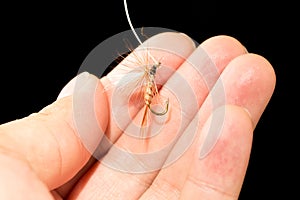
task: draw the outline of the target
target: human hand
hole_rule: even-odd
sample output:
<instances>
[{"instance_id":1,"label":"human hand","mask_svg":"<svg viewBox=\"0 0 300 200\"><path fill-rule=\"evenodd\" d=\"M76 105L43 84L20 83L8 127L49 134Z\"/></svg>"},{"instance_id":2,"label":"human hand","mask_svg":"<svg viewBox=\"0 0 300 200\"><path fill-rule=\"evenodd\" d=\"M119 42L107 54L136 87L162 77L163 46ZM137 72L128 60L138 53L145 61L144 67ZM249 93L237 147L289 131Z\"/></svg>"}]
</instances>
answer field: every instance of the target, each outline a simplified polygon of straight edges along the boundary
<instances>
[{"instance_id":1,"label":"human hand","mask_svg":"<svg viewBox=\"0 0 300 200\"><path fill-rule=\"evenodd\" d=\"M217 107L212 105L209 93L213 93L213 88L206 88L207 81L194 72L189 64L184 64L184 59L171 55L167 52L164 56L166 65L171 66L179 74L184 77L196 95L197 107L188 108L184 111L190 116L198 112L197 119L187 117L180 119L174 94L164 91L160 91L170 98L170 112L168 120L163 128L163 132L147 141L147 147L146 151L144 143L125 134L112 119L110 94L103 93L103 88L108 84L108 80L104 78L100 81L94 75L83 73L71 81L62 91L57 101L40 111L25 118L0 125L0 199L135 199L237 199L242 185L248 162L251 149L253 131L273 92L275 83L275 75L271 65L267 60L258 55L247 53L244 47L235 39L225 36L219 36L208 39L200 45L207 53L217 68L220 77L213 76L208 78L211 83L221 80L224 89L225 103ZM178 158L168 166L151 171L131 153L127 158L110 150L99 163L91 159L91 150L87 147L95 148L102 136L98 133L101 129L113 143L115 147L136 153L153 152L168 144L175 137L171 133L176 132L180 120L184 121L187 126L183 128L183 132L189 132L190 127L197 127L190 145ZM191 40L182 34L166 33L151 38L153 43L185 57L192 56L196 64L202 60L197 57L200 50L194 47ZM212 116L217 116L225 110L220 131L220 137L211 152L200 159L201 151L212 122ZM160 163L175 151L171 150L153 162ZM132 173L137 167L145 168L147 173ZM79 90L74 90L75 82L81 82ZM87 138L81 133L88 133ZM132 107L131 112L136 112ZM118 72L118 66L114 73Z\"/></svg>"}]
</instances>

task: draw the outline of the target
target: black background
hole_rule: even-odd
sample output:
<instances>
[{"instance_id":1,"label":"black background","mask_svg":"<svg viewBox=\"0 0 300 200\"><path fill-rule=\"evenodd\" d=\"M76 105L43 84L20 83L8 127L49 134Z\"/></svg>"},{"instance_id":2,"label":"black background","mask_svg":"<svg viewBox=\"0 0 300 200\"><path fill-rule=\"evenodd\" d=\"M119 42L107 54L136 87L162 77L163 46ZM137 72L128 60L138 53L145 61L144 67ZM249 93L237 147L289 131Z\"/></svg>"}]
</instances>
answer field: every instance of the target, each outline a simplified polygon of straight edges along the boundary
<instances>
[{"instance_id":1,"label":"black background","mask_svg":"<svg viewBox=\"0 0 300 200\"><path fill-rule=\"evenodd\" d=\"M244 184L239 199L270 199L275 197L287 199L297 192L294 188L298 183L296 162L299 158L296 142L299 132L296 128L298 117L298 104L295 95L299 91L297 78L299 47L297 28L299 24L296 7L288 2L268 3L257 1L241 1L237 3L227 2L186 0L177 2L168 0L135 1L129 0L128 5L132 21L135 27L162 27L184 32L200 43L210 37L223 34L233 36L246 46L249 52L259 54L267 58L274 67L277 77L276 89L272 98L255 130L252 153ZM123 6L123 1L119 0L109 1L100 1L96 3L83 2L66 4L58 3L13 3L9 5L2 5L1 19L1 56L0 87L1 91L0 106L0 123L24 117L41 109L55 100L62 87L75 75L84 59L92 49L108 37L129 29ZM296 180L296 184L290 181Z\"/></svg>"}]
</instances>

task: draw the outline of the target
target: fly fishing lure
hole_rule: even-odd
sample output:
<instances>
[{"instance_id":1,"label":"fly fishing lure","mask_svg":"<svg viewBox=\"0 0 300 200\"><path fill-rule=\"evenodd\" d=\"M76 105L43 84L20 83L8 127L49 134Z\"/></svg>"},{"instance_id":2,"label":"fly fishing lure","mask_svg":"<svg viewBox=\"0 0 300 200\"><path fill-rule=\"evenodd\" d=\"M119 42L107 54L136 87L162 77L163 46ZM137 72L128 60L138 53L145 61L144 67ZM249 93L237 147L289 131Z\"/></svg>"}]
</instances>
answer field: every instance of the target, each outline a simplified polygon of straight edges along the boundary
<instances>
[{"instance_id":1,"label":"fly fishing lure","mask_svg":"<svg viewBox=\"0 0 300 200\"><path fill-rule=\"evenodd\" d=\"M145 129L148 125L149 118L149 114L151 113L157 116L161 116L165 115L168 111L169 107L169 99L160 96L158 88L156 81L157 71L162 65L161 61L157 61L148 49L142 49L146 50L138 55L133 51L134 60L127 59L128 64L127 69L130 68L132 69L126 79L120 82L116 89L125 93L129 94L130 92L139 88L139 92L140 96L139 100L142 100L145 108L142 116L141 127L141 135L144 139L145 135ZM131 22L129 14L126 0L124 0L124 6L127 20L132 31L134 35L138 42L142 45L142 41L137 34ZM132 70L133 65L135 65Z\"/></svg>"}]
</instances>

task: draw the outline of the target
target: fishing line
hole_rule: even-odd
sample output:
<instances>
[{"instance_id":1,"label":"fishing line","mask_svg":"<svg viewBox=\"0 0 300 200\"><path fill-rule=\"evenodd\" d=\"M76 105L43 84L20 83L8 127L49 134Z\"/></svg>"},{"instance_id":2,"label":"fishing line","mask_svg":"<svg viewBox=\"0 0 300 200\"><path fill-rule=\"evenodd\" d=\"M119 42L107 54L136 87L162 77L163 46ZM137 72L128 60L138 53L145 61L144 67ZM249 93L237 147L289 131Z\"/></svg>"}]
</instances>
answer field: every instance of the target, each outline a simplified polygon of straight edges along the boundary
<instances>
[{"instance_id":1,"label":"fishing line","mask_svg":"<svg viewBox=\"0 0 300 200\"><path fill-rule=\"evenodd\" d=\"M127 19L127 20L132 31L138 42L142 45L142 42L135 30L133 26L130 18L128 9L127 2L126 0L122 1L124 2L124 7ZM147 51L148 56L156 63L160 63L158 62L157 62L155 58Z\"/></svg>"},{"instance_id":2,"label":"fishing line","mask_svg":"<svg viewBox=\"0 0 300 200\"><path fill-rule=\"evenodd\" d=\"M142 44L142 42L136 32L133 26L130 18L128 9L127 2L128 1L124 0L124 6L127 19L127 20L132 31L139 43Z\"/></svg>"}]
</instances>

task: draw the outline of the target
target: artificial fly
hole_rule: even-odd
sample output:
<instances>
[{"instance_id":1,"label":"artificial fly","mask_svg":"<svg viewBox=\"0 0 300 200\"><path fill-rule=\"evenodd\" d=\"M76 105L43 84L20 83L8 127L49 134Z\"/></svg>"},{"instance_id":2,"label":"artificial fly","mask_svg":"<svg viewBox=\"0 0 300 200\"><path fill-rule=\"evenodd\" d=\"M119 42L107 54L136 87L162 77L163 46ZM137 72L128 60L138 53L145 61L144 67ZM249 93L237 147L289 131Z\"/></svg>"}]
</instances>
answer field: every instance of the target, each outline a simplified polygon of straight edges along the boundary
<instances>
[{"instance_id":1,"label":"artificial fly","mask_svg":"<svg viewBox=\"0 0 300 200\"><path fill-rule=\"evenodd\" d=\"M148 50L146 56L150 58L153 62L153 64L145 63L147 64L141 64L140 69L142 66L143 70L142 78L140 79L143 97L143 102L144 100L145 107L141 123L141 127L142 129L146 127L147 127L148 115L149 110L153 115L160 116L167 114L169 107L169 101L168 99L163 102L161 102L160 107L163 108L158 111L159 110L154 109L152 105L154 97L155 98L161 99L160 98L156 82L155 83L155 78L157 73L157 69L161 67L161 62L156 60L151 54ZM135 37L140 44L142 44L142 42L136 32L131 22L129 14L126 0L124 0L124 6L127 19L127 20L132 31ZM145 60L149 61L149 58Z\"/></svg>"}]
</instances>

